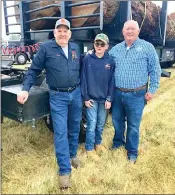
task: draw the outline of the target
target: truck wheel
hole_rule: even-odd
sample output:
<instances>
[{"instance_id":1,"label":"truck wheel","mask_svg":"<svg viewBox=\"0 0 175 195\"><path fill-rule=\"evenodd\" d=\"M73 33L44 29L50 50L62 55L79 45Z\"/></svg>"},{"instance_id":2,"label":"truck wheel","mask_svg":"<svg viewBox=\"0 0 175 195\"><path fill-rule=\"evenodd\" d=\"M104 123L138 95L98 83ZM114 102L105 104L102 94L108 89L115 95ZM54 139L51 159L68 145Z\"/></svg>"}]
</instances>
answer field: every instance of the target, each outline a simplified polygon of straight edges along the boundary
<instances>
[{"instance_id":1,"label":"truck wheel","mask_svg":"<svg viewBox=\"0 0 175 195\"><path fill-rule=\"evenodd\" d=\"M86 127L87 127L86 123L82 120L80 126L80 130L79 139L79 143L84 143L86 138Z\"/></svg>"},{"instance_id":2,"label":"truck wheel","mask_svg":"<svg viewBox=\"0 0 175 195\"><path fill-rule=\"evenodd\" d=\"M17 53L15 57L15 62L20 65L22 65L26 64L26 63L28 59L27 55L24 53Z\"/></svg>"},{"instance_id":3,"label":"truck wheel","mask_svg":"<svg viewBox=\"0 0 175 195\"><path fill-rule=\"evenodd\" d=\"M161 65L162 68L168 68L172 67L175 62L173 61L170 61L166 62L162 62Z\"/></svg>"},{"instance_id":4,"label":"truck wheel","mask_svg":"<svg viewBox=\"0 0 175 195\"><path fill-rule=\"evenodd\" d=\"M87 124L86 126L86 121L83 119L81 122L80 127L79 142L80 143L84 143L85 141L86 130ZM52 130L50 131L54 132L53 128L52 119L50 115L49 115L45 117L44 118L45 123L49 130Z\"/></svg>"},{"instance_id":5,"label":"truck wheel","mask_svg":"<svg viewBox=\"0 0 175 195\"><path fill-rule=\"evenodd\" d=\"M3 123L3 119L4 119L3 115L1 113L1 123Z\"/></svg>"},{"instance_id":6,"label":"truck wheel","mask_svg":"<svg viewBox=\"0 0 175 195\"><path fill-rule=\"evenodd\" d=\"M168 67L172 67L173 65L174 63L175 65L175 61L172 61L168 63Z\"/></svg>"},{"instance_id":7,"label":"truck wheel","mask_svg":"<svg viewBox=\"0 0 175 195\"><path fill-rule=\"evenodd\" d=\"M84 143L86 138L86 130L87 126L86 113L86 109L84 104L82 111L82 118L80 126L79 142L80 143Z\"/></svg>"},{"instance_id":8,"label":"truck wheel","mask_svg":"<svg viewBox=\"0 0 175 195\"><path fill-rule=\"evenodd\" d=\"M49 115L45 117L44 118L45 123L49 130L51 130L53 132L54 131L53 128L52 119L50 115Z\"/></svg>"},{"instance_id":9,"label":"truck wheel","mask_svg":"<svg viewBox=\"0 0 175 195\"><path fill-rule=\"evenodd\" d=\"M32 59L30 60L33 60L36 54L36 52L34 52L32 53L30 58Z\"/></svg>"}]
</instances>

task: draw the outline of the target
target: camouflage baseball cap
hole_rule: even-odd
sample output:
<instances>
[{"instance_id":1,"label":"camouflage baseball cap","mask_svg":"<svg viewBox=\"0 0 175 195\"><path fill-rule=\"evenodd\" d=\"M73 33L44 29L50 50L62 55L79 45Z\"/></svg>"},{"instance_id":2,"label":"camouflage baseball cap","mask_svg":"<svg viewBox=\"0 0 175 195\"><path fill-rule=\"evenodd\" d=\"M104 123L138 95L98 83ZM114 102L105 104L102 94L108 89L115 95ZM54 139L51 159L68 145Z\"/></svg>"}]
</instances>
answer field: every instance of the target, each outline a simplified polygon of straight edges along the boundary
<instances>
[{"instance_id":1,"label":"camouflage baseball cap","mask_svg":"<svg viewBox=\"0 0 175 195\"><path fill-rule=\"evenodd\" d=\"M102 33L98 34L97 34L95 38L95 41L100 40L106 44L110 43L109 42L109 39L107 35Z\"/></svg>"},{"instance_id":2,"label":"camouflage baseball cap","mask_svg":"<svg viewBox=\"0 0 175 195\"><path fill-rule=\"evenodd\" d=\"M64 25L68 27L69 30L70 28L70 22L67 20L63 18L62 18L58 20L57 19L55 26L56 29L59 25Z\"/></svg>"}]
</instances>

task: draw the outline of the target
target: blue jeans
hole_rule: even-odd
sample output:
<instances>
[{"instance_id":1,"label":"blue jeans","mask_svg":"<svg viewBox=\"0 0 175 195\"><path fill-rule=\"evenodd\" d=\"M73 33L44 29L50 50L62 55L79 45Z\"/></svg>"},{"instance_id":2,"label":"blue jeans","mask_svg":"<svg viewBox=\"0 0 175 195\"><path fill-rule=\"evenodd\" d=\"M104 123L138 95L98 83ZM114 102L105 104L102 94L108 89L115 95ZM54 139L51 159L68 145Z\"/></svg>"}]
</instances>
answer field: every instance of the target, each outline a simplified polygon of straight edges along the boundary
<instances>
[{"instance_id":1,"label":"blue jeans","mask_svg":"<svg viewBox=\"0 0 175 195\"><path fill-rule=\"evenodd\" d=\"M128 159L136 159L138 155L139 135L139 129L143 111L145 103L145 97L146 89L141 90L134 92L123 92L116 89L115 91L113 103L112 108L112 119L115 131L115 134L113 140L113 148L117 148L121 146L125 146L128 155ZM125 123L126 121L127 125L126 140L124 135L126 127Z\"/></svg>"},{"instance_id":2,"label":"blue jeans","mask_svg":"<svg viewBox=\"0 0 175 195\"><path fill-rule=\"evenodd\" d=\"M59 92L51 90L50 91L50 103L51 115L53 123L54 133L54 142L55 150L57 161L59 168L59 174L61 175L70 174L71 172L71 168L70 159L74 157L76 157L77 153L78 145L78 140L80 129L80 123L82 115L82 101L81 96L80 87L77 87L74 91L67 93L69 92Z\"/></svg>"},{"instance_id":3,"label":"blue jeans","mask_svg":"<svg viewBox=\"0 0 175 195\"><path fill-rule=\"evenodd\" d=\"M107 111L105 108L105 103L99 103L95 101L93 103L93 107L89 108L86 108L86 115L87 123L86 134L85 149L89 151L93 150L95 145L101 144L102 140L102 134L103 130L106 120L107 115Z\"/></svg>"}]
</instances>

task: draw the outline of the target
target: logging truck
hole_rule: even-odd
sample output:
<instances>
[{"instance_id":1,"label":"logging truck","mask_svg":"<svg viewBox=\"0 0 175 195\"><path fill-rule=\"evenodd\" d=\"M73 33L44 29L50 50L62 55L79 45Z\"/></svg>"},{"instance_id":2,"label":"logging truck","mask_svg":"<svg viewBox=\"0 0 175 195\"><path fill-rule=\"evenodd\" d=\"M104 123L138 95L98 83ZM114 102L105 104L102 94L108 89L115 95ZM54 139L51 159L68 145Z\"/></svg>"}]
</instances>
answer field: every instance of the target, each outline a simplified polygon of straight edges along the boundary
<instances>
[{"instance_id":1,"label":"logging truck","mask_svg":"<svg viewBox=\"0 0 175 195\"><path fill-rule=\"evenodd\" d=\"M71 41L76 42L79 46L82 54L84 54L93 47L93 41L96 35L101 32L107 34L110 40L110 48L119 42L123 41L122 30L124 22L132 18L132 19L137 20L141 28L140 37L152 43L155 47L160 60L161 66L171 67L175 61L175 30L171 30L175 28L175 24L172 29L172 24L167 16L167 1L163 1L162 8L157 8L152 2L128 1L116 1L112 0L104 1L39 1L26 0L16 1L14 5L7 5L7 1L3 0L5 24L7 35L15 33L8 30L11 25L20 25L20 31L19 33L21 37L20 41L9 41L8 46L14 48L5 61L2 61L1 77L2 83L1 94L2 98L1 109L1 114L16 121L23 122L31 121L33 126L35 126L35 121L40 118L44 118L47 126L52 129L51 120L49 113L48 90L45 80L45 74L38 75L37 81L30 91L29 98L27 102L23 105L21 105L16 101L17 93L21 90L23 78L27 70L20 70L11 66L14 62L22 64L34 56L37 51L36 45L49 39L53 38L53 32L55 21L61 18L65 18L70 21L72 34ZM9 17L16 16L16 24L9 24ZM8 9L13 6L16 14L9 14ZM82 125L82 129L86 129L85 120L83 117ZM170 76L170 74L162 70L162 76ZM13 56L13 60L9 56Z\"/></svg>"}]
</instances>

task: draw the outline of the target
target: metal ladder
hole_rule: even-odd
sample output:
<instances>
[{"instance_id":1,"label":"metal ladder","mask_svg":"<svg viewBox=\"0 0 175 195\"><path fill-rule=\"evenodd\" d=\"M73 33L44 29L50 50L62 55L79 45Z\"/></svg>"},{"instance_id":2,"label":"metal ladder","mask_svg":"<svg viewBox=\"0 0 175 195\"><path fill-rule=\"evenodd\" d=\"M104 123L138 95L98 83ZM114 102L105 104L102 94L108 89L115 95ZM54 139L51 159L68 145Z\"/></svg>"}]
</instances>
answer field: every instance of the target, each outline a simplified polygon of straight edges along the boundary
<instances>
[{"instance_id":1,"label":"metal ladder","mask_svg":"<svg viewBox=\"0 0 175 195\"><path fill-rule=\"evenodd\" d=\"M9 5L8 7L7 2L8 1L4 0L3 1L4 14L5 24L6 33L7 35L12 34L21 34L21 32L17 32L13 33L14 32L9 32L9 26L20 25L20 23L16 23L10 24L9 25L8 18L15 16L20 16L20 14L8 14L7 11L8 8L14 7L18 6L19 8L19 4L13 5Z\"/></svg>"}]
</instances>

